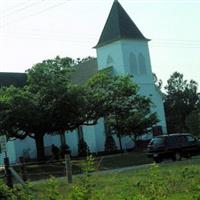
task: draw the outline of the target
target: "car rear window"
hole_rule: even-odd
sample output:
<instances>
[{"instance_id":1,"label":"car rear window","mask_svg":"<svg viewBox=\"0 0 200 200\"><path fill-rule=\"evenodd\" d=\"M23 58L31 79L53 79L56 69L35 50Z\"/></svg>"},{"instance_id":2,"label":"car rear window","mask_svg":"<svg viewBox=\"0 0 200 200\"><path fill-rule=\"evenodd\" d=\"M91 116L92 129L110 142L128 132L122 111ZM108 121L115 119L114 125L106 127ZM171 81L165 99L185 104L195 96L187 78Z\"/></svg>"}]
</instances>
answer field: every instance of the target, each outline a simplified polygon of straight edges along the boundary
<instances>
[{"instance_id":1,"label":"car rear window","mask_svg":"<svg viewBox=\"0 0 200 200\"><path fill-rule=\"evenodd\" d=\"M153 138L150 143L152 145L160 145L164 144L164 138L158 137L157 138Z\"/></svg>"}]
</instances>

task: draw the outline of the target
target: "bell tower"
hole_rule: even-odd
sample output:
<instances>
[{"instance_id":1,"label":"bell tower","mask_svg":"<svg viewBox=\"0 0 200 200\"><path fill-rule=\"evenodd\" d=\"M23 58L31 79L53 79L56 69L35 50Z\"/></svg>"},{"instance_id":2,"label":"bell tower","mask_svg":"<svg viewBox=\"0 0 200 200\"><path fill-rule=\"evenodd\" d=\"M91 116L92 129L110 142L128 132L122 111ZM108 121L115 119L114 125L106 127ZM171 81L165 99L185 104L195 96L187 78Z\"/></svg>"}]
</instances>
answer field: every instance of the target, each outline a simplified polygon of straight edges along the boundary
<instances>
[{"instance_id":1,"label":"bell tower","mask_svg":"<svg viewBox=\"0 0 200 200\"><path fill-rule=\"evenodd\" d=\"M98 67L99 70L104 69L102 68L112 67L114 74L119 75L128 75L128 74L133 76L133 81L140 86L139 94L150 97L154 105L152 107L152 111L157 113L157 115L160 121L158 125L162 126L163 132L166 132L166 126L165 115L163 106L162 97L160 91L155 87L153 77L150 58L149 51L148 43L150 40L145 37L120 4L117 0L114 0L113 4L105 25L102 32L99 40L96 46Z\"/></svg>"}]
</instances>

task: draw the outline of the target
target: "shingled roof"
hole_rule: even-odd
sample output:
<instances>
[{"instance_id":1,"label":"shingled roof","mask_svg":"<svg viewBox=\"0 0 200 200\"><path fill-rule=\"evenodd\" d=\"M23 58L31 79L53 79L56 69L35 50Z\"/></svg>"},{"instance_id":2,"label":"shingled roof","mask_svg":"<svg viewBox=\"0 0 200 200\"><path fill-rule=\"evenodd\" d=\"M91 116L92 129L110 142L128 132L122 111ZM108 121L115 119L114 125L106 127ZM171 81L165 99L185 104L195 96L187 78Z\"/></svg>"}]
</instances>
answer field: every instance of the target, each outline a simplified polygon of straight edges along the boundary
<instances>
[{"instance_id":1,"label":"shingled roof","mask_svg":"<svg viewBox=\"0 0 200 200\"><path fill-rule=\"evenodd\" d=\"M0 75L0 87L4 86L8 86L13 85L17 87L20 87L25 85L27 78L27 77L26 73L13 73L5 72L1 72Z\"/></svg>"},{"instance_id":2,"label":"shingled roof","mask_svg":"<svg viewBox=\"0 0 200 200\"><path fill-rule=\"evenodd\" d=\"M72 82L76 84L81 84L79 85L83 84L90 78L95 74L99 71L98 70L97 59L95 58L92 59L87 61L79 64L76 66L76 70L72 73L71 78Z\"/></svg>"},{"instance_id":3,"label":"shingled roof","mask_svg":"<svg viewBox=\"0 0 200 200\"><path fill-rule=\"evenodd\" d=\"M97 63L97 59L95 58L92 59L87 61L79 64L75 67L77 69L72 73L71 78L72 82L76 84L83 84L98 71ZM8 86L12 85L20 87L25 85L27 80L27 74L25 73L14 73L4 72L0 72L0 87L4 86Z\"/></svg>"},{"instance_id":4,"label":"shingled roof","mask_svg":"<svg viewBox=\"0 0 200 200\"><path fill-rule=\"evenodd\" d=\"M115 0L113 4L109 15L105 25L102 32L99 40L97 45L94 47L96 48L100 47L106 44L122 39L127 39L144 40L148 41L150 39L145 38L143 34L140 31L132 20L120 4L117 0Z\"/></svg>"}]
</instances>

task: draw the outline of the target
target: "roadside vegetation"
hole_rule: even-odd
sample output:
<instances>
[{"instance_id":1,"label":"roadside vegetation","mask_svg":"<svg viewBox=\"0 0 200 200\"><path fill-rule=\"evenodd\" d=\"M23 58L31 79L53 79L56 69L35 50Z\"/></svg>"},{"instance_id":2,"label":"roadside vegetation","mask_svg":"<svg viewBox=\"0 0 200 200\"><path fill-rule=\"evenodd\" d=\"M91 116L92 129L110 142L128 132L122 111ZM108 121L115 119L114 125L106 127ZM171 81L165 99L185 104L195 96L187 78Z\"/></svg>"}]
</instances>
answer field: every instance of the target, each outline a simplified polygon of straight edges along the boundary
<instances>
[{"instance_id":1,"label":"roadside vegetation","mask_svg":"<svg viewBox=\"0 0 200 200\"><path fill-rule=\"evenodd\" d=\"M122 172L97 173L91 174L90 172L94 171L94 161L92 157L88 157L87 162L83 166L84 174L81 176L75 176L73 184L67 184L65 179L58 179L52 178L46 182L36 182L29 186L28 190L23 189L18 186L13 191L1 183L0 194L3 195L5 200L9 199L18 200L72 200L179 200L177 199L186 200L200 200L200 160L198 159L188 160L177 162L164 163L160 165L153 164L139 169L134 169Z\"/></svg>"}]
</instances>

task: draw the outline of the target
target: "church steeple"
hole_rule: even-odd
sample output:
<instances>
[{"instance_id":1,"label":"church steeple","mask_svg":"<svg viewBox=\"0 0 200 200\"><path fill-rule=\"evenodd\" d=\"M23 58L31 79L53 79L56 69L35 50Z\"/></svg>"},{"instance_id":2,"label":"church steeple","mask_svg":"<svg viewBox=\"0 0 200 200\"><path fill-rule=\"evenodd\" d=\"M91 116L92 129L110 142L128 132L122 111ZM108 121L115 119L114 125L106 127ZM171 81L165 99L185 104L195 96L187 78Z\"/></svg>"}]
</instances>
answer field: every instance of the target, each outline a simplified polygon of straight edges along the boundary
<instances>
[{"instance_id":1,"label":"church steeple","mask_svg":"<svg viewBox=\"0 0 200 200\"><path fill-rule=\"evenodd\" d=\"M144 37L144 36L140 31L135 24L131 19L123 8L118 1L119 0L114 0L111 10L103 30L101 34L100 38L97 45L96 44L96 48L115 41L122 39L127 39L144 40L148 41L148 39Z\"/></svg>"}]
</instances>

